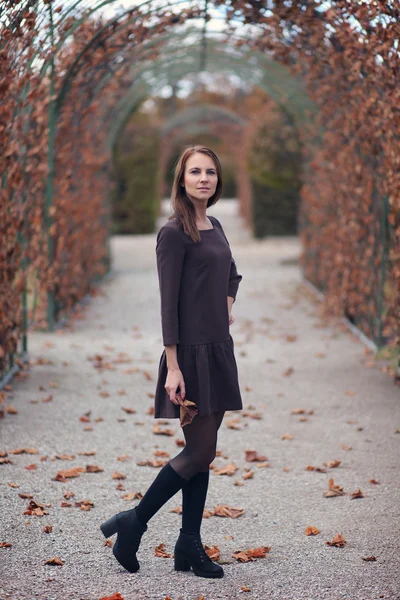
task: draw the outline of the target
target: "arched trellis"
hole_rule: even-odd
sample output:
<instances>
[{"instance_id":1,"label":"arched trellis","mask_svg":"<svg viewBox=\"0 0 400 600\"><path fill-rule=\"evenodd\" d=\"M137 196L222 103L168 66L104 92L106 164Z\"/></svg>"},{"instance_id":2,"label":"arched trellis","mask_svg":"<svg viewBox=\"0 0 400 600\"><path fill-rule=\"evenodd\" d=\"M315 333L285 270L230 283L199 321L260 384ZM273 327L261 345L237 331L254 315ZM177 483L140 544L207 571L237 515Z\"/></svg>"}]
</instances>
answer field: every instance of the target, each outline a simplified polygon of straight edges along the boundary
<instances>
[{"instance_id":1,"label":"arched trellis","mask_svg":"<svg viewBox=\"0 0 400 600\"><path fill-rule=\"evenodd\" d=\"M259 2L205 2L201 8L191 3L182 17L181 2L147 2L133 8L129 15L137 22L139 10L144 24L146 17L143 11L152 11L152 35L158 35L189 19L205 17L206 10L222 10L227 17L227 29L230 35L234 32L233 22L254 32L253 38L239 43L255 51L272 53L277 60L287 64L306 79L308 89L317 100L321 115L318 126L330 126L318 164L322 177L314 170L304 191L308 213L304 212L304 241L311 259L305 273L325 290L334 308L347 304L352 310L368 313L369 307L361 302L364 296L372 298L370 288L363 278L369 273L380 272L379 285L382 289L387 272L394 287L388 301L381 295L370 307L374 325L366 324L366 332L377 339L390 338L398 325L398 299L399 283L396 254L389 256L392 240L398 245L398 180L395 175L395 152L391 152L393 132L397 132L395 121L391 120L391 136L386 131L375 142L368 135L361 139L358 133L364 127L388 121L388 110L398 105L395 83L395 64L398 54L394 33L400 14L391 0L378 6L358 6L353 9L350 22L346 2L337 2L326 10L315 2L269 3L268 10ZM114 4L114 0L89 2L65 2L60 14L54 12L52 1L30 0L18 4L7 1L0 2L1 22L5 31L2 57L7 74L14 70L12 85L6 88L5 99L18 98L16 102L3 113L6 118L6 150L2 164L2 193L24 212L34 193L40 195L41 183L32 177L30 188L24 188L20 170L25 169L25 177L32 172L32 159L48 156L48 171L44 219L48 253L47 263L51 262L53 218L51 202L53 191L55 130L60 79L60 55L66 65L66 43L73 34L82 34L82 26L106 7ZM384 197L383 209L378 211L379 227L360 214L370 232L371 239L382 241L383 255L363 253L360 263L363 283L354 286L349 276L351 265L344 257L345 269L332 263L330 256L342 256L346 238L333 222L327 222L327 217L340 212L331 208L324 214L328 191L332 193L337 179L329 170L329 161L346 171L346 191L343 175L340 182L340 210L345 216L348 190L358 183L358 174L366 174L364 186L368 197ZM106 24L94 23L92 39L86 38L80 52L87 46L92 54L82 53L86 63L98 65L98 53L125 27L123 15L118 15ZM42 99L48 94L48 145L46 149L40 144L34 147L29 136L29 123L33 122L42 144L45 128L42 114L33 101L38 88ZM87 115L88 106L95 106L101 117L112 113L111 109L83 92L80 107L86 111L84 124L94 127ZM206 64L208 46L203 35L199 49L199 69ZM348 144L342 144L341 153L335 152L341 143L335 139L335 129L343 132ZM376 99L373 84L386 99L371 106L367 94ZM8 331L3 346L7 354L14 345L13 334ZM150 20L143 27L143 40L136 30L137 49L149 33ZM118 60L112 64L105 58L104 66L111 65L112 76L117 81L119 74ZM352 173L346 167L349 151L357 158ZM10 35L16 32L23 32L22 41L15 42L16 53ZM47 267L43 258L42 273L54 278L55 271ZM371 143L376 146L372 168L368 161ZM92 82L101 89L101 79L94 68ZM82 84L81 73L72 70L76 83ZM373 51L380 57L380 61L367 60ZM20 161L19 165L12 164L12 169L4 169L14 158ZM341 287L344 292L335 298L333 291ZM115 89L113 99L118 101L123 97ZM357 32L352 31L353 22L360 24ZM319 251L328 245L329 255ZM23 289L22 277L15 289ZM345 102L348 115L340 110ZM384 115L380 113L382 104L386 106ZM123 43L127 46L133 41L128 38ZM77 9L87 10L78 16ZM76 129L79 115L73 121ZM321 236L314 226L321 227ZM368 37L368 46L362 43Z\"/></svg>"}]
</instances>

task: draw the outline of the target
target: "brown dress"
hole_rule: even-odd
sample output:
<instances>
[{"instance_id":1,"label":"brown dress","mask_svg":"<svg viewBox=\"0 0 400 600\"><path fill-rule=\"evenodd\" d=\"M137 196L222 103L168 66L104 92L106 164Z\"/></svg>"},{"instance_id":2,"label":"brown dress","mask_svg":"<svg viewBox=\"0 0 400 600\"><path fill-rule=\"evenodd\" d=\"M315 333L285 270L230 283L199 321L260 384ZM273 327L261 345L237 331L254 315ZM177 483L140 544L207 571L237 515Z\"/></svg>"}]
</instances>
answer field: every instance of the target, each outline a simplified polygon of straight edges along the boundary
<instances>
[{"instance_id":1,"label":"brown dress","mask_svg":"<svg viewBox=\"0 0 400 600\"><path fill-rule=\"evenodd\" d=\"M200 415L206 415L219 410L239 410L243 408L238 378L238 372L234 352L234 343L229 331L228 295L235 299L242 276L238 274L228 241L218 220L212 216L213 229L200 231L201 242L193 242L174 219L166 222L158 232L156 247L157 266L161 301L161 317L163 345L177 344L177 360L185 382L186 398L196 403ZM154 418L179 418L181 408L171 401L165 387L167 372L166 354L164 348L160 360L155 395Z\"/></svg>"}]
</instances>

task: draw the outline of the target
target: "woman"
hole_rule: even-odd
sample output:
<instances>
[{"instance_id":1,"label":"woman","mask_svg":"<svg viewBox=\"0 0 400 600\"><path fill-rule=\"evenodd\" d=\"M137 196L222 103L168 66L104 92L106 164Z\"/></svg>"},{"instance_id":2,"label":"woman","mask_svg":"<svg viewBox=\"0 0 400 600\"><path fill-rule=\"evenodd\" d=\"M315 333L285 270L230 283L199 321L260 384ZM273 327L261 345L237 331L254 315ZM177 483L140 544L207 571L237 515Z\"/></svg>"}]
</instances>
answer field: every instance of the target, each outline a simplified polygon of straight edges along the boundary
<instances>
[{"instance_id":1,"label":"woman","mask_svg":"<svg viewBox=\"0 0 400 600\"><path fill-rule=\"evenodd\" d=\"M174 570L189 571L191 566L195 574L202 577L223 577L223 568L211 560L206 553L201 542L200 530L209 481L209 466L216 456L217 433L226 410L239 410L243 408L238 379L233 340L229 332L229 325L233 323L231 311L241 279L220 222L214 217L207 217L206 209L216 203L220 197L222 188L221 164L213 151L205 147L196 145L185 148L176 165L172 194L173 214L161 228L157 236L156 252L161 304L161 316L164 350L160 359L155 398L154 418L179 418L182 404L185 399L195 403L198 413L182 427L186 443L184 449L163 467L139 503L135 508L119 513L100 526L105 537L119 533L113 548L114 557L131 573L139 569L136 553L149 520L178 490L182 489L182 526L174 551Z\"/></svg>"}]
</instances>

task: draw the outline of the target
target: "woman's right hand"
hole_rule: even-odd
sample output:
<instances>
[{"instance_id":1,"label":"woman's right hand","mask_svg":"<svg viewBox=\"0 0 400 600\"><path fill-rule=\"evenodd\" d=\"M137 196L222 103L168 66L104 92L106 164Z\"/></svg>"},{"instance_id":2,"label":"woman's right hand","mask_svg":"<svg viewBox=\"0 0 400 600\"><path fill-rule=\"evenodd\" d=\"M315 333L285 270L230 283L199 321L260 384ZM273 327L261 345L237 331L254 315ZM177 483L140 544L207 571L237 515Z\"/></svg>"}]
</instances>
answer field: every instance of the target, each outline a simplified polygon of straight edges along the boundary
<instances>
[{"instance_id":1,"label":"woman's right hand","mask_svg":"<svg viewBox=\"0 0 400 600\"><path fill-rule=\"evenodd\" d=\"M164 386L167 391L169 395L170 399L174 404L179 405L179 402L175 396L180 395L183 401L185 397L185 385L183 375L180 369L169 369L167 375L165 386ZM176 391L179 386L180 390L180 394L176 394Z\"/></svg>"}]
</instances>

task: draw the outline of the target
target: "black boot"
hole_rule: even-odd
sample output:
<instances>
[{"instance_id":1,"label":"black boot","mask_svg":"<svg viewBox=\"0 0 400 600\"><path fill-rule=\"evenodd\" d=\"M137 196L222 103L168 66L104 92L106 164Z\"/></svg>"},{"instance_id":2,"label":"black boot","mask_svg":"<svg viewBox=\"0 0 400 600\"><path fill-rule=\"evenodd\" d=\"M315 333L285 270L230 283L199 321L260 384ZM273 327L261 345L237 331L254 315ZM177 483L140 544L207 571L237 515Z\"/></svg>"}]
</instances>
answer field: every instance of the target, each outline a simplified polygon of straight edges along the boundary
<instances>
[{"instance_id":1,"label":"black boot","mask_svg":"<svg viewBox=\"0 0 400 600\"><path fill-rule=\"evenodd\" d=\"M211 578L218 578L223 577L224 573L222 567L211 560L204 549L201 540L200 534L196 533L183 533L181 527L179 537L175 545L174 554L174 568L178 571L189 571L191 566L196 576Z\"/></svg>"},{"instance_id":2,"label":"black boot","mask_svg":"<svg viewBox=\"0 0 400 600\"><path fill-rule=\"evenodd\" d=\"M138 550L143 533L147 530L147 525L143 525L138 519L135 508L129 510L123 511L115 515L102 524L100 528L106 539L115 533L119 534L113 547L113 553L118 562L127 570L132 573L138 571L140 566L136 557L136 553Z\"/></svg>"}]
</instances>

